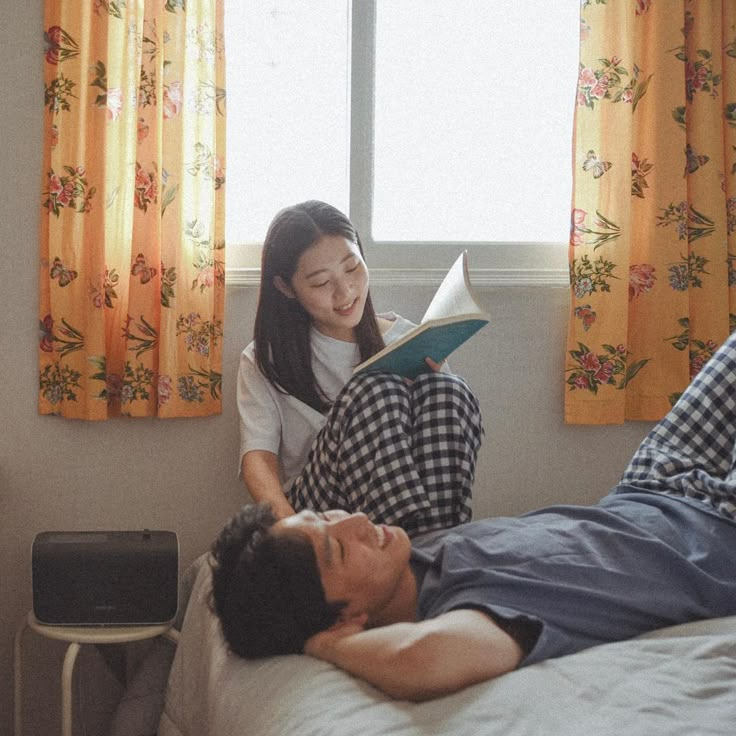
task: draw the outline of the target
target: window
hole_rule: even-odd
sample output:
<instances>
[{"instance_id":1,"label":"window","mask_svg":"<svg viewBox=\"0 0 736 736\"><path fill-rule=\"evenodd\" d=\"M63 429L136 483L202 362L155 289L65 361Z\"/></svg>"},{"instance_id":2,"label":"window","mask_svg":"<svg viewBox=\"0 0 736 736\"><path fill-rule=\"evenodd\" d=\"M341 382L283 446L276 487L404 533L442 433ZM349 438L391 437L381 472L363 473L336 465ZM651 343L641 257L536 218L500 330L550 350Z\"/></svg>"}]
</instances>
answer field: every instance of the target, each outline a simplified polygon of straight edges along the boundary
<instances>
[{"instance_id":1,"label":"window","mask_svg":"<svg viewBox=\"0 0 736 736\"><path fill-rule=\"evenodd\" d=\"M227 242L240 244L262 242L269 223L279 208L310 198L324 199L346 212L349 208L349 55L350 45L349 4L344 0L228 0L226 7L226 35L228 127Z\"/></svg>"},{"instance_id":2,"label":"window","mask_svg":"<svg viewBox=\"0 0 736 736\"><path fill-rule=\"evenodd\" d=\"M420 251L423 265L444 269L461 244L472 249L471 264L537 269L553 242L558 267L568 239L571 185L570 156L578 58L579 4L565 3L470 0L298 0L226 1L226 27L228 63L228 138L227 229L229 264L254 264L269 221L280 207L311 197L327 200L349 213L370 253L371 266L416 268Z\"/></svg>"}]
</instances>

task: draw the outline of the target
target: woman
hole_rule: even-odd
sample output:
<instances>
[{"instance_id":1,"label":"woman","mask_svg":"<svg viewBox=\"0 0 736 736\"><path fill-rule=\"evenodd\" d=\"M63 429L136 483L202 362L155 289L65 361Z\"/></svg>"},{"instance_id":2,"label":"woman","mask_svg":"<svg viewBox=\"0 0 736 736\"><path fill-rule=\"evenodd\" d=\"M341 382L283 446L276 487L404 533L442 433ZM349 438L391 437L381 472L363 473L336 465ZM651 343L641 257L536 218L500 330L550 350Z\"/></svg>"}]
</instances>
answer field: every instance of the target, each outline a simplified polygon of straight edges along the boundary
<instances>
[{"instance_id":1,"label":"woman","mask_svg":"<svg viewBox=\"0 0 736 736\"><path fill-rule=\"evenodd\" d=\"M333 206L312 200L280 211L270 226L263 246L260 295L255 322L254 340L242 353L238 379L238 402L241 432L241 474L254 501L269 503L279 518L304 508L362 510L376 522L402 525L410 534L469 521L471 489L482 432L478 402L461 378L440 372L440 366L428 359L430 371L411 382L387 373L352 374L353 367L411 329L413 324L392 312L376 315L370 298L368 273L358 235L347 217Z\"/></svg>"}]
</instances>

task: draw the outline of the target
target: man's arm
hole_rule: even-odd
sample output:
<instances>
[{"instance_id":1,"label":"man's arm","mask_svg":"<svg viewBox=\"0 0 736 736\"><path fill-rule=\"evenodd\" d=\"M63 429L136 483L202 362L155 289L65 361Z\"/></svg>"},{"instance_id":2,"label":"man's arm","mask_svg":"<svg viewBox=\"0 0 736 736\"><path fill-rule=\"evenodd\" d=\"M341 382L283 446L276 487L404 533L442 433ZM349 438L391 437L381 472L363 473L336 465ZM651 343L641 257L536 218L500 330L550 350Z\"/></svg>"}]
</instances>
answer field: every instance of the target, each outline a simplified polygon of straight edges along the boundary
<instances>
[{"instance_id":1,"label":"man's arm","mask_svg":"<svg viewBox=\"0 0 736 736\"><path fill-rule=\"evenodd\" d=\"M477 610L458 609L418 623L399 623L364 631L359 624L340 624L311 638L304 649L306 653L327 661L369 682L394 698L421 701L451 693L472 684L490 679L515 669L523 657L521 647L487 615Z\"/></svg>"}]
</instances>

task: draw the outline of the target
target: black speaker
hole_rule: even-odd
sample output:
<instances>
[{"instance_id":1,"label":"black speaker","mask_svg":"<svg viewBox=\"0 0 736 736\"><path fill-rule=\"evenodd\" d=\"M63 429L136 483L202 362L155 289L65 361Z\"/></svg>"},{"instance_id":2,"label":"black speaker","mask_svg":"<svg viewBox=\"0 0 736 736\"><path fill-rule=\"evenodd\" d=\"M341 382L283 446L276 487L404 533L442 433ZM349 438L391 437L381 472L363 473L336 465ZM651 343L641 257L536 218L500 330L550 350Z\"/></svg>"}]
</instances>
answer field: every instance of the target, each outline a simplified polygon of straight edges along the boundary
<instances>
[{"instance_id":1,"label":"black speaker","mask_svg":"<svg viewBox=\"0 0 736 736\"><path fill-rule=\"evenodd\" d=\"M46 531L35 536L32 548L33 613L40 623L51 625L140 625L166 623L175 617L178 601L178 537L173 531Z\"/></svg>"}]
</instances>

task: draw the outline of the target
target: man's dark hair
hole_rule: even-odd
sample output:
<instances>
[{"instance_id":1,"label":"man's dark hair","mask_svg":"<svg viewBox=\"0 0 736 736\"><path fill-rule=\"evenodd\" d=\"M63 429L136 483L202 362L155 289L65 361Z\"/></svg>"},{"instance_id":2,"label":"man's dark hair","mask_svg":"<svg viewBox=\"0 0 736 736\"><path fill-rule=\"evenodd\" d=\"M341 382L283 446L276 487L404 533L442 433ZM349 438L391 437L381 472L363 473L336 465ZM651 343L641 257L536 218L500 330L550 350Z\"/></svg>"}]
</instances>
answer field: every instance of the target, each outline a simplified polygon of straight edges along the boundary
<instances>
[{"instance_id":1,"label":"man's dark hair","mask_svg":"<svg viewBox=\"0 0 736 736\"><path fill-rule=\"evenodd\" d=\"M215 612L220 619L223 635L231 651L245 658L255 658L284 654L301 653L307 639L317 632L327 629L336 621L344 603L327 603L321 582L316 557L309 539L299 534L272 534L272 528L277 520L268 504L246 505L228 522L212 545L212 601Z\"/></svg>"}]
</instances>

